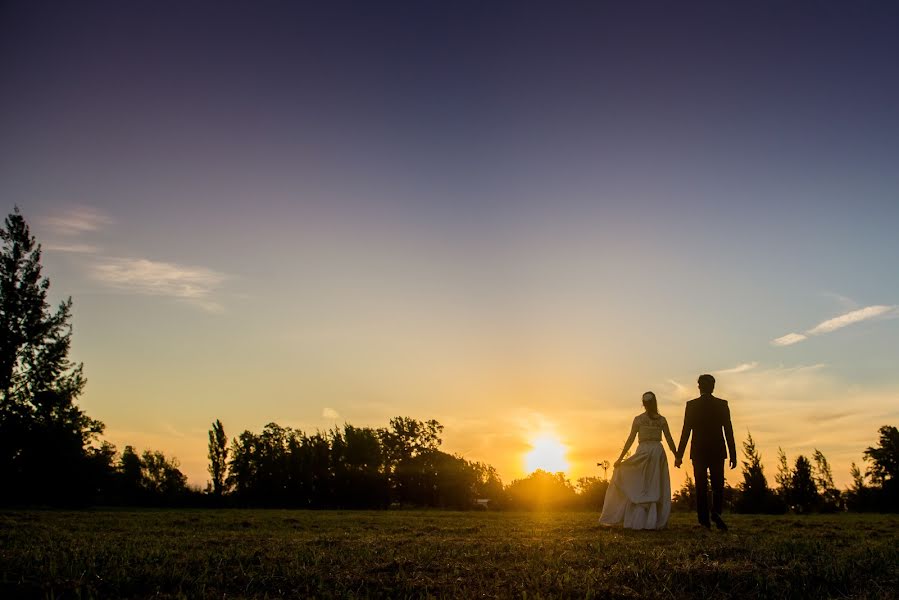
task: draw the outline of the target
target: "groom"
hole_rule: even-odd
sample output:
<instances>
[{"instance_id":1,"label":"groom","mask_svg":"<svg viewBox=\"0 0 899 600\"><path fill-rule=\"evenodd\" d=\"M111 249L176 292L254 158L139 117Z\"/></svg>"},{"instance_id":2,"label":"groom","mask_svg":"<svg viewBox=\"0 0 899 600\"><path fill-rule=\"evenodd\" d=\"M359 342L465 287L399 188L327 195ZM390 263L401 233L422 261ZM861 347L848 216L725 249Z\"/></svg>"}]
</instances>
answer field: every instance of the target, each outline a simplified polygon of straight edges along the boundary
<instances>
[{"instance_id":1,"label":"groom","mask_svg":"<svg viewBox=\"0 0 899 600\"><path fill-rule=\"evenodd\" d=\"M690 453L694 468L698 520L703 527L710 528L710 517L708 507L707 480L711 479L713 497L711 519L720 530L727 530L727 526L721 517L724 481L724 461L729 452L731 470L736 467L736 449L728 404L726 400L717 398L712 395L715 385L714 376L704 373L698 379L700 397L687 402L682 433L675 460L675 467L680 468L688 439L692 430L693 436ZM725 439L728 448L725 452Z\"/></svg>"}]
</instances>

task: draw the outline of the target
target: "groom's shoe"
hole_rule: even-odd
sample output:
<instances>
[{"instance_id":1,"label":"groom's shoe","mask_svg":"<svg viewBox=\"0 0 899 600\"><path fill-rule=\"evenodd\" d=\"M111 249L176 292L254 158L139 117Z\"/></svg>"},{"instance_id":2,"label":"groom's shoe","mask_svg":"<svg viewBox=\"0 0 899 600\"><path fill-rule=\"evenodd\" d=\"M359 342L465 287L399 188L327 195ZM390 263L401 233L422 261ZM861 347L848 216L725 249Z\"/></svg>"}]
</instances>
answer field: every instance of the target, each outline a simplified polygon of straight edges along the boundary
<instances>
[{"instance_id":1,"label":"groom's shoe","mask_svg":"<svg viewBox=\"0 0 899 600\"><path fill-rule=\"evenodd\" d=\"M726 531L728 530L728 527L719 514L715 513L711 513L711 519L719 530Z\"/></svg>"}]
</instances>

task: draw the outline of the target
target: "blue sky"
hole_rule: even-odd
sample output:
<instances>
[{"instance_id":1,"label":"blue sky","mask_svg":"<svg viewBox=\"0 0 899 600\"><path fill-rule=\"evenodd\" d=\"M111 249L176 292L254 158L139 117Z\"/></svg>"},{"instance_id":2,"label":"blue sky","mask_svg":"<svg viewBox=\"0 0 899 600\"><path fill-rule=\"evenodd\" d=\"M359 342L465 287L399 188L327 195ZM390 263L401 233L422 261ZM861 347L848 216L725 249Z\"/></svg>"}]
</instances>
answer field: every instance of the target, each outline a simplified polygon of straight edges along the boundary
<instances>
[{"instance_id":1,"label":"blue sky","mask_svg":"<svg viewBox=\"0 0 899 600\"><path fill-rule=\"evenodd\" d=\"M444 421L446 448L496 465L506 480L520 476L529 442L549 429L568 446L573 476L595 474L594 462L616 455L644 390L654 389L675 430L699 372L718 373L720 395L731 400L737 432L752 430L772 470L778 444L791 454L825 451L841 483L881 425L896 422L899 395L897 191L899 15L894 7L877 3L742 3L681 6L653 3L568 3L564 7L518 3L154 3L150 4L9 2L0 11L0 71L9 91L0 100L0 195L8 210L18 204L41 241L54 295L75 299L75 359L84 361L89 384L81 402L107 425L110 440L177 453L194 484L205 482L205 430L220 417L230 435L273 421L309 430L342 422L381 425L397 413ZM787 346L773 342L791 333L808 337Z\"/></svg>"}]
</instances>

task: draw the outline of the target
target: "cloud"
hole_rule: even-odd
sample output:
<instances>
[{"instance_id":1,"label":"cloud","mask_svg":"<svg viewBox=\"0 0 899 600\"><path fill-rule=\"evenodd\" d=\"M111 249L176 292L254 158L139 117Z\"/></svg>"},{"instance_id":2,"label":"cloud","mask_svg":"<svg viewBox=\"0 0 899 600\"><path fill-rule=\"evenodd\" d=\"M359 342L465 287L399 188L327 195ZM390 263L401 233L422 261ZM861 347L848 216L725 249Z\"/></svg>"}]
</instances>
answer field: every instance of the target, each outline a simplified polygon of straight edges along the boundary
<instances>
[{"instance_id":1,"label":"cloud","mask_svg":"<svg viewBox=\"0 0 899 600\"><path fill-rule=\"evenodd\" d=\"M112 288L139 294L173 297L190 303L210 312L221 312L224 308L211 298L217 287L228 277L224 274L202 267L185 266L172 263L154 261L146 259L110 258L93 266L91 274L94 279Z\"/></svg>"},{"instance_id":2,"label":"cloud","mask_svg":"<svg viewBox=\"0 0 899 600\"><path fill-rule=\"evenodd\" d=\"M723 374L732 374L745 372L754 369L758 366L758 362L751 362L749 363L743 363L735 367L718 371L716 372Z\"/></svg>"},{"instance_id":3,"label":"cloud","mask_svg":"<svg viewBox=\"0 0 899 600\"><path fill-rule=\"evenodd\" d=\"M84 206L79 206L68 210L57 216L43 218L41 222L55 233L67 236L77 235L98 230L102 227L113 223L112 218L95 208Z\"/></svg>"},{"instance_id":4,"label":"cloud","mask_svg":"<svg viewBox=\"0 0 899 600\"><path fill-rule=\"evenodd\" d=\"M333 408L325 407L322 412L322 417L326 419L340 419L340 414L335 410Z\"/></svg>"},{"instance_id":5,"label":"cloud","mask_svg":"<svg viewBox=\"0 0 899 600\"><path fill-rule=\"evenodd\" d=\"M172 436L180 438L185 438L188 436L170 423L166 422L162 422L161 425L164 432Z\"/></svg>"},{"instance_id":6,"label":"cloud","mask_svg":"<svg viewBox=\"0 0 899 600\"><path fill-rule=\"evenodd\" d=\"M824 321L808 331L809 334L814 335L822 333L828 333L855 323L874 318L882 315L895 309L895 306L875 305L849 312L837 317Z\"/></svg>"},{"instance_id":7,"label":"cloud","mask_svg":"<svg viewBox=\"0 0 899 600\"><path fill-rule=\"evenodd\" d=\"M860 309L851 311L820 323L803 334L791 333L772 340L771 344L777 346L785 346L794 344L802 341L813 335L829 333L850 325L896 312L897 306L893 305L873 305Z\"/></svg>"},{"instance_id":8,"label":"cloud","mask_svg":"<svg viewBox=\"0 0 899 600\"><path fill-rule=\"evenodd\" d=\"M846 411L825 412L813 411L806 418L813 423L825 423L845 418L852 415L852 412Z\"/></svg>"},{"instance_id":9,"label":"cloud","mask_svg":"<svg viewBox=\"0 0 899 600\"><path fill-rule=\"evenodd\" d=\"M99 252L100 248L96 246L85 244L52 244L50 245L42 246L43 249L51 251L70 253L87 254L95 254Z\"/></svg>"},{"instance_id":10,"label":"cloud","mask_svg":"<svg viewBox=\"0 0 899 600\"><path fill-rule=\"evenodd\" d=\"M777 346L786 346L794 344L802 341L808 338L806 335L794 333L790 333L775 339L771 341L771 344Z\"/></svg>"}]
</instances>

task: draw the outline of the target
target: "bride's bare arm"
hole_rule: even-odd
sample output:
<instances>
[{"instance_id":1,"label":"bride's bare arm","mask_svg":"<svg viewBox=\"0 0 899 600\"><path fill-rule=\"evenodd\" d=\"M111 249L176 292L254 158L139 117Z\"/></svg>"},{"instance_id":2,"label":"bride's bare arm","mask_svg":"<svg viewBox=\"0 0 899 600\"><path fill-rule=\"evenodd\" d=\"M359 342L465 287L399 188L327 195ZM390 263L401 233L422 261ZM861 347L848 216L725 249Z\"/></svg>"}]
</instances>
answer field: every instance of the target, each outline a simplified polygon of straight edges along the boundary
<instances>
[{"instance_id":1,"label":"bride's bare arm","mask_svg":"<svg viewBox=\"0 0 899 600\"><path fill-rule=\"evenodd\" d=\"M614 463L616 466L621 463L624 457L628 452L636 437L639 428L637 423L637 419L635 418L632 424L632 428L619 457Z\"/></svg>"},{"instance_id":2,"label":"bride's bare arm","mask_svg":"<svg viewBox=\"0 0 899 600\"><path fill-rule=\"evenodd\" d=\"M672 454L677 455L677 448L675 444L668 425L667 420L663 419L663 432Z\"/></svg>"}]
</instances>

